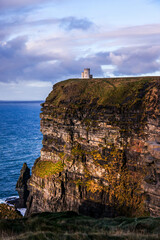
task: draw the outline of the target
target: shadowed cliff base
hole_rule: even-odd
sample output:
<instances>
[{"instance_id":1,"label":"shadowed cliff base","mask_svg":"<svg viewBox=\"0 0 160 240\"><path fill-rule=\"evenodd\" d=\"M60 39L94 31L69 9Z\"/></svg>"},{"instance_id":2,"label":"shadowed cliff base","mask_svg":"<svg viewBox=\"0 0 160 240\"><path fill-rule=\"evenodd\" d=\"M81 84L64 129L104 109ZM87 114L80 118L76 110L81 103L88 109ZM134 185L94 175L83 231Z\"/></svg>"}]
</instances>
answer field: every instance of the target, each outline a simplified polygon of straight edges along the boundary
<instances>
[{"instance_id":1,"label":"shadowed cliff base","mask_svg":"<svg viewBox=\"0 0 160 240\"><path fill-rule=\"evenodd\" d=\"M30 240L49 240L47 239L54 240L109 240L158 240L160 236L160 218L129 218L121 217L112 219L105 218L96 220L96 219L79 215L73 212L65 212L61 213L47 213L35 214L28 218L13 220L0 220L0 239L5 240L23 240L21 239Z\"/></svg>"},{"instance_id":2,"label":"shadowed cliff base","mask_svg":"<svg viewBox=\"0 0 160 240\"><path fill-rule=\"evenodd\" d=\"M94 201L84 201L79 207L79 211L78 211L79 213L84 215L93 217L93 218L110 217L117 217L115 216L119 214L116 213L116 211L113 206L108 206L110 205L106 206L108 205L98 203Z\"/></svg>"}]
</instances>

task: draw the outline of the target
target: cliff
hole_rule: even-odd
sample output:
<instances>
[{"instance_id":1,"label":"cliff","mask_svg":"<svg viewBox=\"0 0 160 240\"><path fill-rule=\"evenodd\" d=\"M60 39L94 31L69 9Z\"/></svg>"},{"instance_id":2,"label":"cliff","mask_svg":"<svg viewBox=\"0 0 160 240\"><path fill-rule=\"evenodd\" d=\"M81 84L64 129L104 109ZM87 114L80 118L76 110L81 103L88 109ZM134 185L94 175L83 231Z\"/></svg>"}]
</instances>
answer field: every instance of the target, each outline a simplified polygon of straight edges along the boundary
<instances>
[{"instance_id":1,"label":"cliff","mask_svg":"<svg viewBox=\"0 0 160 240\"><path fill-rule=\"evenodd\" d=\"M19 195L19 199L16 200L15 203L14 203L17 208L26 208L26 202L29 195L29 192L27 188L27 182L30 177L30 170L27 165L28 164L24 163L22 169L21 169L19 178L16 185L16 191L17 191Z\"/></svg>"},{"instance_id":2,"label":"cliff","mask_svg":"<svg viewBox=\"0 0 160 240\"><path fill-rule=\"evenodd\" d=\"M159 107L160 99L159 95L160 83L160 77L145 77L143 78L95 79L73 79L61 82L54 85L53 89L42 106L41 121L41 129L43 136L43 147L41 150L41 156L36 160L32 170L32 174L28 184L30 193L27 202L27 215L37 212L49 211L53 212L66 211L73 211L95 217L112 217L120 215L133 216L139 216L149 214L153 216L160 216L160 138Z\"/></svg>"}]
</instances>

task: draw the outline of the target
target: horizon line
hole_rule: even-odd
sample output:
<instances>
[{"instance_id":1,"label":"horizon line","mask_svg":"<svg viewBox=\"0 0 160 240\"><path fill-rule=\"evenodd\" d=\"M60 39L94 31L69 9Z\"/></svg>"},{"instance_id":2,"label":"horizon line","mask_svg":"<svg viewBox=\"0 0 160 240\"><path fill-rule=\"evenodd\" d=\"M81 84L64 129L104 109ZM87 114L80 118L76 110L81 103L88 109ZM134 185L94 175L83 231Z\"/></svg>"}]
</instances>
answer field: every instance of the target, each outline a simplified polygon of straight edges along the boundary
<instances>
[{"instance_id":1,"label":"horizon line","mask_svg":"<svg viewBox=\"0 0 160 240\"><path fill-rule=\"evenodd\" d=\"M43 102L46 100L0 100L0 102Z\"/></svg>"}]
</instances>

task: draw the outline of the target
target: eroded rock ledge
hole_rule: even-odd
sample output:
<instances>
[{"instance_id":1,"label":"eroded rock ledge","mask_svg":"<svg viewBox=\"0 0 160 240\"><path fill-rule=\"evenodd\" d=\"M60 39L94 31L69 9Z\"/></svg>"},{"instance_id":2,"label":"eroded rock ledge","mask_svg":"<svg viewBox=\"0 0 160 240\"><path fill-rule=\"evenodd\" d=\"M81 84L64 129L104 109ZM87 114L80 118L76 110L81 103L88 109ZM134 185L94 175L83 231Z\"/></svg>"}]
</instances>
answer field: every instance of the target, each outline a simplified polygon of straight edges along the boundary
<instances>
[{"instance_id":1,"label":"eroded rock ledge","mask_svg":"<svg viewBox=\"0 0 160 240\"><path fill-rule=\"evenodd\" d=\"M150 77L146 78L98 79L73 79L61 82L55 85L42 107L41 120L41 130L43 134L43 145L40 158L36 160L32 171L32 175L29 181L29 186L30 194L27 203L27 215L37 212L50 211L74 211L96 217L111 217L119 215L133 216L137 216L149 214L153 216L160 216L160 137L159 106L160 100L159 96L160 82L160 77Z\"/></svg>"}]
</instances>

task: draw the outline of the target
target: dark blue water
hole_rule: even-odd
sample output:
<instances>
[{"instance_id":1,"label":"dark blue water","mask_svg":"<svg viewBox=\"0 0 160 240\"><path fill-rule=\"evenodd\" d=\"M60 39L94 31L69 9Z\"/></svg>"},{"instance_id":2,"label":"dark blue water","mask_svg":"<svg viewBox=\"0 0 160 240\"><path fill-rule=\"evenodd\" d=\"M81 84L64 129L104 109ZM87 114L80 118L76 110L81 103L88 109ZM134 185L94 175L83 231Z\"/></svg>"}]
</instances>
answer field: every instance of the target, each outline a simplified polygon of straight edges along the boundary
<instances>
[{"instance_id":1,"label":"dark blue water","mask_svg":"<svg viewBox=\"0 0 160 240\"><path fill-rule=\"evenodd\" d=\"M32 167L36 158L40 157L40 152L42 139L42 135L40 131L40 120L39 116L41 107L39 102L21 102L17 103L13 102L3 103L5 102L0 102L0 199L8 197L17 195L17 192L15 190L15 186L19 176L23 163L26 162L30 168Z\"/></svg>"}]
</instances>

